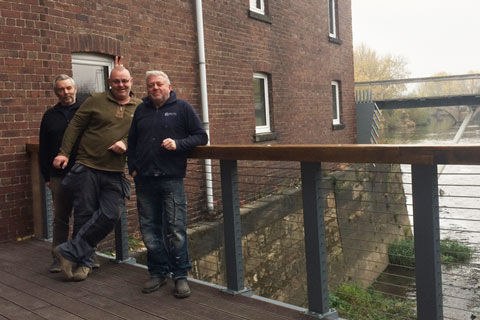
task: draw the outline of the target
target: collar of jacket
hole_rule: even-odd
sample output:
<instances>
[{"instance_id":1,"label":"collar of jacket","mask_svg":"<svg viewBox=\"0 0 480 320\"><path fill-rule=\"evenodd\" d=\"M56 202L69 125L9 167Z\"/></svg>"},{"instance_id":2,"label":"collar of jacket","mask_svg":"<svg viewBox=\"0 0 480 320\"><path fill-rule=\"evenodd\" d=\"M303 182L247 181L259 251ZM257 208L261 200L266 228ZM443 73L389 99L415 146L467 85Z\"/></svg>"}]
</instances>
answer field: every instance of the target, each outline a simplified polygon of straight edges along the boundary
<instances>
[{"instance_id":1,"label":"collar of jacket","mask_svg":"<svg viewBox=\"0 0 480 320\"><path fill-rule=\"evenodd\" d=\"M120 105L116 99L113 96L110 89L106 93L107 99ZM130 91L129 96L131 97L129 98L134 98L135 96L133 92L134 91ZM123 105L126 105L134 104L136 103L132 102L132 99L130 99L131 100L127 103Z\"/></svg>"},{"instance_id":2,"label":"collar of jacket","mask_svg":"<svg viewBox=\"0 0 480 320\"><path fill-rule=\"evenodd\" d=\"M167 100L162 106L162 108L168 105L173 103L177 100L176 98L176 94L173 90L171 91L170 92L170 96ZM147 96L143 98L142 97L143 103L149 107L155 108L155 107L152 100L151 101L150 97Z\"/></svg>"}]
</instances>

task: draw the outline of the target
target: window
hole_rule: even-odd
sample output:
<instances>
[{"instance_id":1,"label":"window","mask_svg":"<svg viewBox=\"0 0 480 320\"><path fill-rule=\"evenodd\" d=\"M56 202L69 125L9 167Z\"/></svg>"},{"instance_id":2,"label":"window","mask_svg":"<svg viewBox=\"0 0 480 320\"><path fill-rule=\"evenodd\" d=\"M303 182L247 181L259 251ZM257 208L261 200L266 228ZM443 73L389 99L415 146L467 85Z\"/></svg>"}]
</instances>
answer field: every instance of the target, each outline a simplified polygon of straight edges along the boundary
<instances>
[{"instance_id":1,"label":"window","mask_svg":"<svg viewBox=\"0 0 480 320\"><path fill-rule=\"evenodd\" d=\"M97 54L76 53L78 54L72 54L72 67L73 77L78 86L78 93L79 97L87 97L95 92L105 92L108 88L108 77L113 67L114 63L112 57Z\"/></svg>"},{"instance_id":2,"label":"window","mask_svg":"<svg viewBox=\"0 0 480 320\"><path fill-rule=\"evenodd\" d=\"M331 81L332 97L332 103L333 121L333 125L339 125L341 124L340 119L340 103L339 86L339 82L335 81Z\"/></svg>"},{"instance_id":3,"label":"window","mask_svg":"<svg viewBox=\"0 0 480 320\"><path fill-rule=\"evenodd\" d=\"M336 0L328 0L329 6L329 36L333 38L337 38L337 15Z\"/></svg>"},{"instance_id":4,"label":"window","mask_svg":"<svg viewBox=\"0 0 480 320\"><path fill-rule=\"evenodd\" d=\"M250 10L260 14L265 14L265 5L264 0L250 0Z\"/></svg>"},{"instance_id":5,"label":"window","mask_svg":"<svg viewBox=\"0 0 480 320\"><path fill-rule=\"evenodd\" d=\"M256 128L256 133L262 133L271 132L270 123L270 111L268 93L268 79L267 75L258 73L254 73L253 79L254 91L255 122Z\"/></svg>"}]
</instances>

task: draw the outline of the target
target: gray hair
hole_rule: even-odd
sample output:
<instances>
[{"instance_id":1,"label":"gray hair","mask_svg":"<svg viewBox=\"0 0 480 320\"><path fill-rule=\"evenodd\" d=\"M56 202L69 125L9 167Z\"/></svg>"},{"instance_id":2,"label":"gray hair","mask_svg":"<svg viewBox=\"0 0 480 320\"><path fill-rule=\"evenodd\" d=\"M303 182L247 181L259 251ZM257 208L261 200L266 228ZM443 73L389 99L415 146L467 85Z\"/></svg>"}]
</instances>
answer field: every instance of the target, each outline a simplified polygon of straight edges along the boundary
<instances>
[{"instance_id":1,"label":"gray hair","mask_svg":"<svg viewBox=\"0 0 480 320\"><path fill-rule=\"evenodd\" d=\"M164 78L167 82L167 84L170 84L170 81L168 76L165 72L156 70L146 71L146 80L148 81L149 78L153 76L160 76Z\"/></svg>"},{"instance_id":2,"label":"gray hair","mask_svg":"<svg viewBox=\"0 0 480 320\"><path fill-rule=\"evenodd\" d=\"M56 76L53 82L53 88L56 89L56 85L57 81L66 80L70 80L73 86L76 87L76 84L73 78L65 74L61 74Z\"/></svg>"}]
</instances>

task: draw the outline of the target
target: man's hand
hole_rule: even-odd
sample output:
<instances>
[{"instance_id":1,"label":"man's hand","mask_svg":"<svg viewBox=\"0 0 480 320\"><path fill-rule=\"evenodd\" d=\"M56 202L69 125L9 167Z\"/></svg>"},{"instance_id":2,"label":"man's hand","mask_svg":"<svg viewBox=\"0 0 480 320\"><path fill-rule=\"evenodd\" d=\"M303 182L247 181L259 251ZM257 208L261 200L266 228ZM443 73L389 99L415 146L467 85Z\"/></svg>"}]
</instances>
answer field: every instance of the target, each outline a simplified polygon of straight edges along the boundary
<instances>
[{"instance_id":1,"label":"man's hand","mask_svg":"<svg viewBox=\"0 0 480 320\"><path fill-rule=\"evenodd\" d=\"M113 144L113 145L108 148L108 150L110 150L118 154L122 154L125 153L127 148L126 147L125 143L122 141L118 141Z\"/></svg>"},{"instance_id":2,"label":"man's hand","mask_svg":"<svg viewBox=\"0 0 480 320\"><path fill-rule=\"evenodd\" d=\"M168 139L164 139L161 146L168 150L176 150L176 144L174 140L170 138L166 138Z\"/></svg>"},{"instance_id":3,"label":"man's hand","mask_svg":"<svg viewBox=\"0 0 480 320\"><path fill-rule=\"evenodd\" d=\"M68 163L69 159L68 157L62 155L58 155L54 158L53 165L54 167L58 169L65 169Z\"/></svg>"},{"instance_id":4,"label":"man's hand","mask_svg":"<svg viewBox=\"0 0 480 320\"><path fill-rule=\"evenodd\" d=\"M114 63L114 67L123 66L122 62L123 56L115 56Z\"/></svg>"}]
</instances>

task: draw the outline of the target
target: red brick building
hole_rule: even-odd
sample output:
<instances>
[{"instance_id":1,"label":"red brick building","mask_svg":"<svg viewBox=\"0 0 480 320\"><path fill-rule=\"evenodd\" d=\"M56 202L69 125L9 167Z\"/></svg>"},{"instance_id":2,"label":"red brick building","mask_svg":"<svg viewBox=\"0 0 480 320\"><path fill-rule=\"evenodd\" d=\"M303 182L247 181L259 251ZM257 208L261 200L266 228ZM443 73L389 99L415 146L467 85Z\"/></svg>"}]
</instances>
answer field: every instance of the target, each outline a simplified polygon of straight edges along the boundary
<instances>
[{"instance_id":1,"label":"red brick building","mask_svg":"<svg viewBox=\"0 0 480 320\"><path fill-rule=\"evenodd\" d=\"M168 73L178 96L191 102L202 116L197 28L197 5L202 1L166 0L1 0L0 8L0 241L26 237L33 233L30 160L26 150L26 143L37 143L40 120L45 110L57 103L51 84L55 75L62 73L72 75L81 82L82 73L99 74L97 86L102 84L115 55L122 55L134 78L133 90L140 97L145 95L144 75L147 70L159 69ZM274 144L355 143L355 122L351 6L350 0L290 0L284 1L262 0L202 0L210 138L210 144Z\"/></svg>"}]
</instances>

